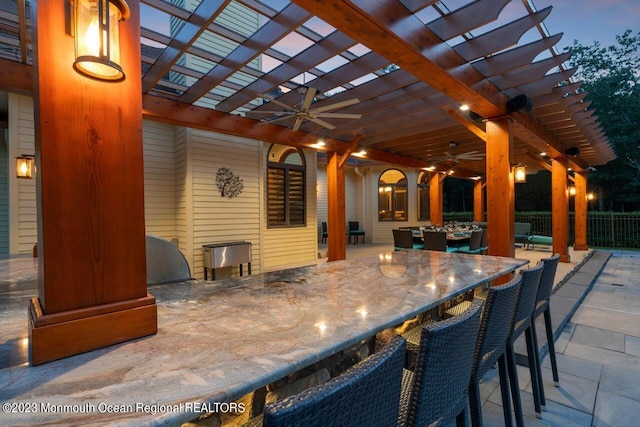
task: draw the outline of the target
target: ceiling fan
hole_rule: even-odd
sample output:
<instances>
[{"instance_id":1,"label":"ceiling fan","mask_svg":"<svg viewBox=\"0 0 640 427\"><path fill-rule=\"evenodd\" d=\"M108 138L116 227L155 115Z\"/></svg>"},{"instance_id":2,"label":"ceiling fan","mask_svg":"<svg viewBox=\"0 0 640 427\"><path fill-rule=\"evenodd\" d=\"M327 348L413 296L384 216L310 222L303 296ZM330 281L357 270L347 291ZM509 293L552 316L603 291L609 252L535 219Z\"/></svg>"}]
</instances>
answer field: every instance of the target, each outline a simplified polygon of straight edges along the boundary
<instances>
[{"instance_id":1,"label":"ceiling fan","mask_svg":"<svg viewBox=\"0 0 640 427\"><path fill-rule=\"evenodd\" d=\"M303 97L300 107L292 106L287 105L268 95L262 94L259 96L287 109L283 111L251 111L253 113L277 115L277 118L270 120L263 120L261 124L283 121L295 117L296 119L292 129L298 131L303 121L308 120L318 124L329 129L333 129L336 127L322 119L325 118L332 118L355 119L361 118L361 114L334 113L329 111L337 110L361 102L356 98L316 108L310 108L318 91L316 88L302 86L299 90Z\"/></svg>"},{"instance_id":2,"label":"ceiling fan","mask_svg":"<svg viewBox=\"0 0 640 427\"><path fill-rule=\"evenodd\" d=\"M482 160L486 154L478 150L470 151L465 153L457 154L455 150L459 144L452 140L449 144L450 150L444 153L444 156L436 159L434 159L435 163L451 163L456 164L460 162L461 160L474 161Z\"/></svg>"}]
</instances>

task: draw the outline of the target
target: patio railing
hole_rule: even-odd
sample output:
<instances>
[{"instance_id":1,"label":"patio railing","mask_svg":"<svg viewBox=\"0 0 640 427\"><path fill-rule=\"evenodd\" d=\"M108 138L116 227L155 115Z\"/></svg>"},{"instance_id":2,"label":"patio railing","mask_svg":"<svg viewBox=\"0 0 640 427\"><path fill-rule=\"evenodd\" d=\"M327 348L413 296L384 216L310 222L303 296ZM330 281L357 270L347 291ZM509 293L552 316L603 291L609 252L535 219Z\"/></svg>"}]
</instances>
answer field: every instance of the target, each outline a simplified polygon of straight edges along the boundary
<instances>
[{"instance_id":1,"label":"patio railing","mask_svg":"<svg viewBox=\"0 0 640 427\"><path fill-rule=\"evenodd\" d=\"M587 244L594 247L617 248L640 249L640 212L627 213L617 212L601 212L589 211L587 217ZM515 212L515 222L531 222L531 229L533 234L552 236L552 229L551 212ZM473 218L473 212L456 212L452 213L444 213L444 221L471 222ZM571 211L569 221L570 232L569 239L572 245L574 240L574 215Z\"/></svg>"}]
</instances>

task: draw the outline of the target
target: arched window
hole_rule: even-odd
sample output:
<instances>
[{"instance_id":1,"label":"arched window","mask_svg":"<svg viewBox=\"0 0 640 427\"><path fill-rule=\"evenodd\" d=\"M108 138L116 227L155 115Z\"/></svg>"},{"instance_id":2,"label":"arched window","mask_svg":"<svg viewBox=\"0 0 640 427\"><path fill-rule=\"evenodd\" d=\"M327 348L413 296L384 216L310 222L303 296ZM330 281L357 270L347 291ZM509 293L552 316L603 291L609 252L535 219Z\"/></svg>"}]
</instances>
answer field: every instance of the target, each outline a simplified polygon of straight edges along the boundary
<instances>
[{"instance_id":1,"label":"arched window","mask_svg":"<svg viewBox=\"0 0 640 427\"><path fill-rule=\"evenodd\" d=\"M268 227L304 226L306 222L305 161L303 153L298 149L282 145L274 144L270 148L267 154L267 207Z\"/></svg>"},{"instance_id":2,"label":"arched window","mask_svg":"<svg viewBox=\"0 0 640 427\"><path fill-rule=\"evenodd\" d=\"M407 183L406 175L397 169L390 169L381 174L378 185L379 197L379 221L407 221L408 217L407 206L408 208Z\"/></svg>"},{"instance_id":3,"label":"arched window","mask_svg":"<svg viewBox=\"0 0 640 427\"><path fill-rule=\"evenodd\" d=\"M430 194L429 196L430 175L426 172L422 171L418 176L417 187L417 204L418 208L417 217L418 221L426 221L430 220Z\"/></svg>"}]
</instances>

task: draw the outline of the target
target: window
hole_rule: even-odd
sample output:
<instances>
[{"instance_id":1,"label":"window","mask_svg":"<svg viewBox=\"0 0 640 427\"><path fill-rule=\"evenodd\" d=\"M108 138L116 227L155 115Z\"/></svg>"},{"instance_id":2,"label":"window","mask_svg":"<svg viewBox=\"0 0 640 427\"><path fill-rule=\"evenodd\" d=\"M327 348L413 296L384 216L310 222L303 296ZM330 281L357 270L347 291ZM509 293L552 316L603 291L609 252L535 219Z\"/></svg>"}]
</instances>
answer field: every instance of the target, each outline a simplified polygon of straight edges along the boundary
<instances>
[{"instance_id":1,"label":"window","mask_svg":"<svg viewBox=\"0 0 640 427\"><path fill-rule=\"evenodd\" d=\"M405 175L401 171L394 169L390 169L381 174L378 185L379 197L379 221L407 221L408 217L407 208L408 203L407 190L407 180Z\"/></svg>"},{"instance_id":2,"label":"window","mask_svg":"<svg viewBox=\"0 0 640 427\"><path fill-rule=\"evenodd\" d=\"M424 171L419 174L418 178L417 187L417 202L418 210L417 217L418 221L426 221L430 220L430 202L429 187L430 175Z\"/></svg>"},{"instance_id":3,"label":"window","mask_svg":"<svg viewBox=\"0 0 640 427\"><path fill-rule=\"evenodd\" d=\"M306 222L305 171L304 156L300 150L290 147L275 144L268 150L267 175L267 205L268 227L304 226Z\"/></svg>"}]
</instances>

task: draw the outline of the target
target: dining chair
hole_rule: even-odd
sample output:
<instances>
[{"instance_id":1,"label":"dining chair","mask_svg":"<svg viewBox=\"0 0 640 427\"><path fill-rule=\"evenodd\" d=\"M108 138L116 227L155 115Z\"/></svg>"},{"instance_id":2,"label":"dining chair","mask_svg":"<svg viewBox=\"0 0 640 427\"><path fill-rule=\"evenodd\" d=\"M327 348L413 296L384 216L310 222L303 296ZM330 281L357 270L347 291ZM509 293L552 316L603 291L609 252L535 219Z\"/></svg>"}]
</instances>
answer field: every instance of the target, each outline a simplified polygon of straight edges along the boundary
<instances>
[{"instance_id":1,"label":"dining chair","mask_svg":"<svg viewBox=\"0 0 640 427\"><path fill-rule=\"evenodd\" d=\"M358 243L360 236L362 236L362 242L364 245L365 241L365 230L361 230L359 227L359 222L357 221L349 221L348 224L348 237L349 242L350 244L352 235L354 239L354 243Z\"/></svg>"},{"instance_id":2,"label":"dining chair","mask_svg":"<svg viewBox=\"0 0 640 427\"><path fill-rule=\"evenodd\" d=\"M456 420L457 426L467 426L469 417L468 410L468 390L481 311L483 303L478 299L464 313L449 319L413 328L420 332L417 360L414 372L404 369L400 405L400 415L398 426L432 425L437 421L438 425Z\"/></svg>"},{"instance_id":3,"label":"dining chair","mask_svg":"<svg viewBox=\"0 0 640 427\"><path fill-rule=\"evenodd\" d=\"M325 383L310 388L296 395L265 405L262 416L253 418L246 426L266 426L273 427L288 426L292 427L369 426L396 426L399 413L399 402L406 345L403 338L397 336L380 351L372 355Z\"/></svg>"},{"instance_id":4,"label":"dining chair","mask_svg":"<svg viewBox=\"0 0 640 427\"><path fill-rule=\"evenodd\" d=\"M498 362L500 386L505 427L511 427L512 425L509 384L506 357L507 340L513 326L514 316L522 279L522 275L518 275L506 284L489 288L482 312L475 350L474 359L469 386L470 413L473 427L482 427L483 423L482 416L482 409L479 385L482 378L494 364Z\"/></svg>"},{"instance_id":5,"label":"dining chair","mask_svg":"<svg viewBox=\"0 0 640 427\"><path fill-rule=\"evenodd\" d=\"M550 300L560 255L557 254L551 257L539 260L544 265L536 298L536 303L531 322L533 326L532 331L535 349L539 349L538 344L536 328L536 320L542 313L544 316L544 320L549 354L554 384L557 388L559 385L559 377L554 342L553 329L550 308ZM536 350L537 361L538 381L540 385L540 398L542 409L545 410L546 401L544 391L541 367L541 358L539 352Z\"/></svg>"},{"instance_id":6,"label":"dining chair","mask_svg":"<svg viewBox=\"0 0 640 427\"><path fill-rule=\"evenodd\" d=\"M452 253L458 252L457 248L447 246L447 240L445 231L424 231L423 234L424 245L424 249L428 250L441 251Z\"/></svg>"},{"instance_id":7,"label":"dining chair","mask_svg":"<svg viewBox=\"0 0 640 427\"><path fill-rule=\"evenodd\" d=\"M480 248L481 248L481 253L485 256L488 252L488 233L486 227L481 230L483 231Z\"/></svg>"},{"instance_id":8,"label":"dining chair","mask_svg":"<svg viewBox=\"0 0 640 427\"><path fill-rule=\"evenodd\" d=\"M524 332L526 345L528 364L532 386L532 391L536 418L541 418L541 408L537 365L536 348L533 341L532 322L532 316L536 303L536 298L544 265L540 263L533 268L519 271L522 278L521 288L517 303L513 326L507 341L507 363L516 423L518 427L524 427L524 416L522 406L516 366L516 359L514 347L516 341Z\"/></svg>"},{"instance_id":9,"label":"dining chair","mask_svg":"<svg viewBox=\"0 0 640 427\"><path fill-rule=\"evenodd\" d=\"M456 249L460 253L475 254L481 254L482 250L481 246L483 233L485 232L481 229L477 230L473 230L470 237L469 244L460 246Z\"/></svg>"},{"instance_id":10,"label":"dining chair","mask_svg":"<svg viewBox=\"0 0 640 427\"><path fill-rule=\"evenodd\" d=\"M328 234L328 229L327 222L322 222L322 243L325 244L327 240Z\"/></svg>"},{"instance_id":11,"label":"dining chair","mask_svg":"<svg viewBox=\"0 0 640 427\"><path fill-rule=\"evenodd\" d=\"M419 249L423 249L423 245L420 243L415 243L414 240L412 230L408 229L394 229L392 230L394 242L394 250Z\"/></svg>"}]
</instances>

